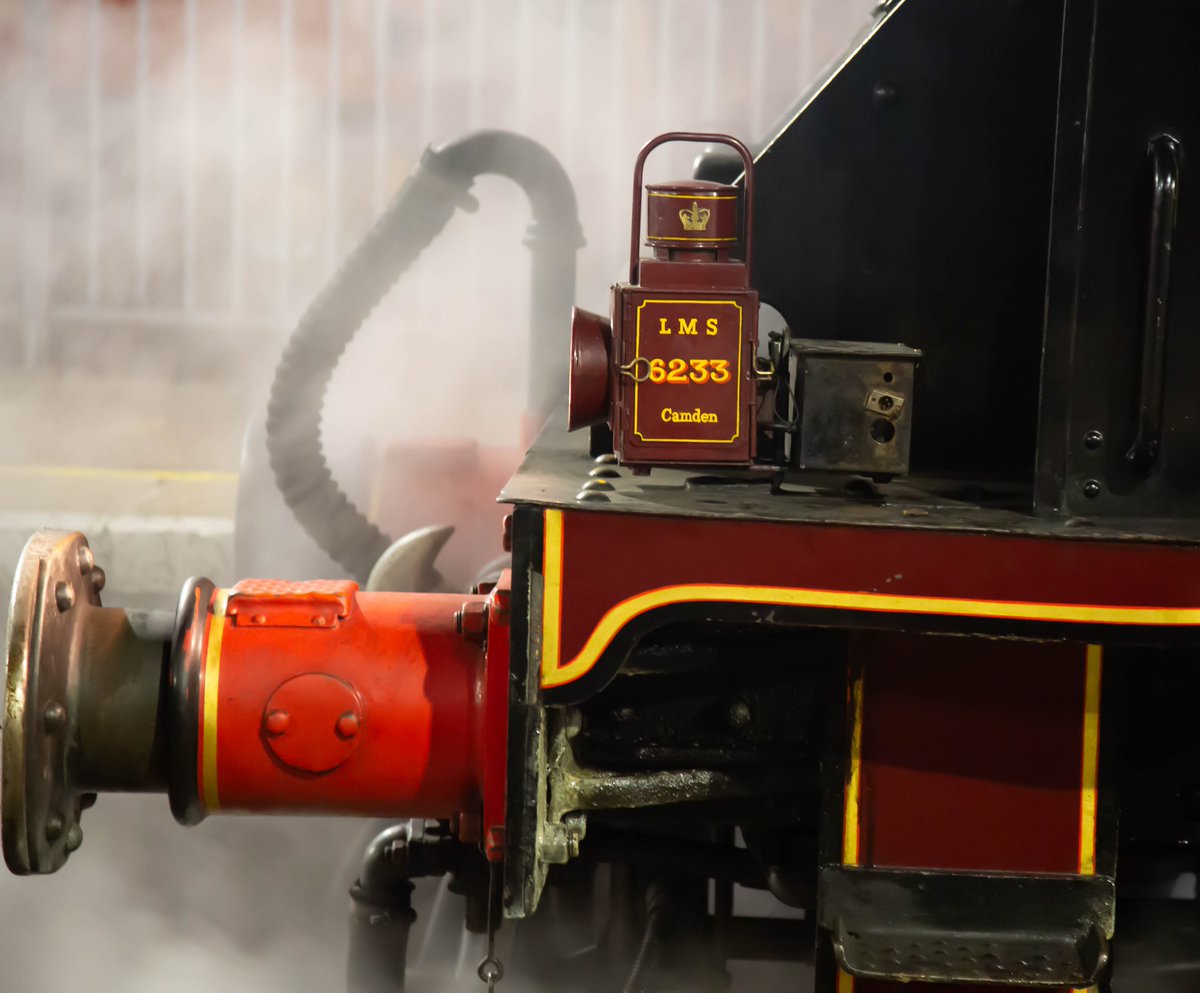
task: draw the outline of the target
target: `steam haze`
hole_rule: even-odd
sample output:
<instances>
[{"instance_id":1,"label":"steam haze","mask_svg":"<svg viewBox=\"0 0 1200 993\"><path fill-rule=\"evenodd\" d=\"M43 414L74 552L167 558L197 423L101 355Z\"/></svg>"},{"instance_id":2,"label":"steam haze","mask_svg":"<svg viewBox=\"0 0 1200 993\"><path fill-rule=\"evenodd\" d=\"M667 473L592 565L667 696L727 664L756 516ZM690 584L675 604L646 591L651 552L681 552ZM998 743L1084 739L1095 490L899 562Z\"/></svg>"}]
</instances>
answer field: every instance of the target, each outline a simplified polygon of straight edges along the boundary
<instances>
[{"instance_id":1,"label":"steam haze","mask_svg":"<svg viewBox=\"0 0 1200 993\"><path fill-rule=\"evenodd\" d=\"M531 135L560 158L575 184L586 245L579 255L576 302L601 313L627 262L632 162L639 146L661 130L717 130L756 141L865 23L872 4L853 0L135 0L14 0L0 6L0 292L0 484L0 584L8 584L23 539L40 524L83 529L109 573L105 604L170 608L189 574L232 583L234 566L299 575L332 571L267 490L249 501L249 528L274 559L232 546L244 433L261 414L275 361L294 321L416 165L423 150L483 127ZM0 993L53 993L72 987L102 993L315 992L342 988L349 884L375 824L318 819L214 818L191 830L174 825L164 797L104 797L83 817L84 846L54 878L0 877ZM471 444L503 466L515 460L526 393L529 278L524 195L505 180L485 177L474 189L479 211L459 214L397 286L347 349L326 402L323 439L336 475L350 494L392 534L445 520L408 519L399 450ZM413 972L462 959L448 986L475 990L476 946L458 956L459 897L440 900L451 948L413 936ZM659 154L647 178L686 177L695 148ZM458 556L482 565L500 550L459 542Z\"/></svg>"}]
</instances>

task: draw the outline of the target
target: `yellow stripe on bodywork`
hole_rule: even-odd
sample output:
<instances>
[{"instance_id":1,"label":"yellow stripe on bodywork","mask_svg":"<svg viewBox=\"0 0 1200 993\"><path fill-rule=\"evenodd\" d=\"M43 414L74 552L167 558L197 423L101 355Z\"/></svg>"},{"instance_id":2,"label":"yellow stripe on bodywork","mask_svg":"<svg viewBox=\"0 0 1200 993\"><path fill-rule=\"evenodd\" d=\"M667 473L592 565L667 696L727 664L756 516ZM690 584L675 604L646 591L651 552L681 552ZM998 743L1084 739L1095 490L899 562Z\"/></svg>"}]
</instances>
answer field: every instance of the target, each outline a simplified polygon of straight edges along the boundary
<instances>
[{"instance_id":1,"label":"yellow stripe on bodywork","mask_svg":"<svg viewBox=\"0 0 1200 993\"><path fill-rule=\"evenodd\" d=\"M842 864L846 866L858 866L860 862L860 818L861 764L863 711L863 679L861 669L851 676L849 708L851 725L849 768L845 787Z\"/></svg>"},{"instance_id":2,"label":"yellow stripe on bodywork","mask_svg":"<svg viewBox=\"0 0 1200 993\"><path fill-rule=\"evenodd\" d=\"M550 613L553 602L547 595L544 628L554 627L554 654L550 653L544 636L542 666L543 686L549 688L571 682L589 672L621 629L633 619L655 608L686 602L726 602L875 612L1115 625L1178 626L1200 626L1200 608L1130 607L1000 601L853 592L820 589L730 585L680 584L643 592L614 605L603 615L576 657L559 667L557 655L560 620L558 612ZM561 516L558 525L556 592L561 597ZM551 514L560 515L559 511L546 511L548 537ZM548 566L550 547L547 540L546 552Z\"/></svg>"},{"instance_id":3,"label":"yellow stripe on bodywork","mask_svg":"<svg viewBox=\"0 0 1200 993\"><path fill-rule=\"evenodd\" d=\"M220 659L227 604L231 591L226 588L216 591L212 603L210 624L205 655L203 682L203 744L202 767L203 798L206 809L211 812L219 809L219 797L217 777L217 745Z\"/></svg>"},{"instance_id":4,"label":"yellow stripe on bodywork","mask_svg":"<svg viewBox=\"0 0 1200 993\"><path fill-rule=\"evenodd\" d=\"M546 510L544 516L543 552L542 653L541 668L543 685L549 685L555 672L560 652L560 628L563 550L563 513L557 510Z\"/></svg>"},{"instance_id":5,"label":"yellow stripe on bodywork","mask_svg":"<svg viewBox=\"0 0 1200 993\"><path fill-rule=\"evenodd\" d=\"M1085 702L1083 728L1079 862L1078 872L1083 875L1096 875L1097 802L1100 718L1100 705L1103 649L1098 645L1088 645L1085 666Z\"/></svg>"}]
</instances>

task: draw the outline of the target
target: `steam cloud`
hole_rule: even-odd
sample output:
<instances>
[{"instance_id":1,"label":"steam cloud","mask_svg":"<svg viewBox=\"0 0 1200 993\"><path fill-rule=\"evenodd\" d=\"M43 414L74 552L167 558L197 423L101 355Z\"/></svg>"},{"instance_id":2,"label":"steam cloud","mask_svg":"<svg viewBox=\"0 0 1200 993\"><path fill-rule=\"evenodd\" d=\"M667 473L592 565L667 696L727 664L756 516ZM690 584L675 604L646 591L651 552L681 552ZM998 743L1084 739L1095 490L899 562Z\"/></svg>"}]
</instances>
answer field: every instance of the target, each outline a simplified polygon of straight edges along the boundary
<instances>
[{"instance_id":1,"label":"steam cloud","mask_svg":"<svg viewBox=\"0 0 1200 993\"><path fill-rule=\"evenodd\" d=\"M601 312L627 252L630 168L641 142L667 129L725 130L754 140L864 21L870 4L811 0L753 0L747 3L617 0L29 0L0 8L0 234L11 251L0 273L0 328L10 364L46 377L71 364L127 384L169 377L223 409L222 425L255 415L289 324L416 163L422 149L484 126L528 133L558 153L575 181L588 246L580 256L578 303ZM374 825L313 819L215 818L192 830L177 828L162 797L105 797L84 818L85 845L57 877L0 880L0 991L44 993L70 988L127 993L337 991L343 982L347 888ZM362 507L373 506L373 488L403 480L371 478L380 452L393 443L440 445L460 438L515 454L525 392L528 263L520 243L528 215L519 193L501 180L483 180L476 189L480 211L458 216L357 337L337 373L326 408L324 439L334 469ZM413 934L413 970L461 959L450 987L473 983L476 948L459 956L455 931L447 948ZM88 459L111 431L120 412L65 423L64 458ZM130 459L174 464L192 457L181 434L154 434ZM228 429L202 451L225 468L237 466L241 432ZM694 149L663 153L652 175L686 175ZM310 562L285 520L263 543L295 549L295 572ZM122 575L111 571L106 603L123 605ZM214 422L195 400L187 425ZM138 512L138 507L80 507L79 512Z\"/></svg>"}]
</instances>

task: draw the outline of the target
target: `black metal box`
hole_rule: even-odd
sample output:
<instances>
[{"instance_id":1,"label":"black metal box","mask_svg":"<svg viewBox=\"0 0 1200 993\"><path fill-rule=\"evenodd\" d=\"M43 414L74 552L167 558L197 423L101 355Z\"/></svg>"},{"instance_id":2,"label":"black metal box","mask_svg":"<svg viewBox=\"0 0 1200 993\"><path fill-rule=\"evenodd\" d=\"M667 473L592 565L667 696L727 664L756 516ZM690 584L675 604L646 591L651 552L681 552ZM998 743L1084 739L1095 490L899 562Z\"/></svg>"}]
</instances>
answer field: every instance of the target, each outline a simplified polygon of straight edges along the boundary
<instances>
[{"instance_id":1,"label":"black metal box","mask_svg":"<svg viewBox=\"0 0 1200 993\"><path fill-rule=\"evenodd\" d=\"M890 477L908 472L912 415L914 371L922 352L904 345L867 342L797 339L790 343L795 362L795 392L797 433L791 451L791 464L798 469L860 473L876 477Z\"/></svg>"}]
</instances>

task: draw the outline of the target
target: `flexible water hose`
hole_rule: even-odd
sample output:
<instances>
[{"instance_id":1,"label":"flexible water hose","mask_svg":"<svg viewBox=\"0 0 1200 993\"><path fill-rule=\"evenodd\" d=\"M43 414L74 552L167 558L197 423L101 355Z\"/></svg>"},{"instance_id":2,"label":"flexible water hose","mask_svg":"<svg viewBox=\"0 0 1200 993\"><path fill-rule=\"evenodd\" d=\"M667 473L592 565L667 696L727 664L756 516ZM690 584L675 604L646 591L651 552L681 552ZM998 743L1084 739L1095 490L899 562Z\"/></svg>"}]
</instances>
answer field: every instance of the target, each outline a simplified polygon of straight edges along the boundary
<instances>
[{"instance_id":1,"label":"flexible water hose","mask_svg":"<svg viewBox=\"0 0 1200 993\"><path fill-rule=\"evenodd\" d=\"M532 221L526 241L532 252L529 415L540 420L549 412L566 381L567 348L560 338L567 328L574 295L575 253L583 244L573 188L563 168L546 148L528 138L505 131L482 131L424 153L417 169L304 314L288 341L275 373L267 413L267 451L278 488L298 521L315 542L360 582L393 540L365 517L335 481L322 448L320 427L323 399L339 359L354 335L394 283L447 224L457 207L474 208L469 190L479 175L504 175L520 185L530 200Z\"/></svg>"}]
</instances>

